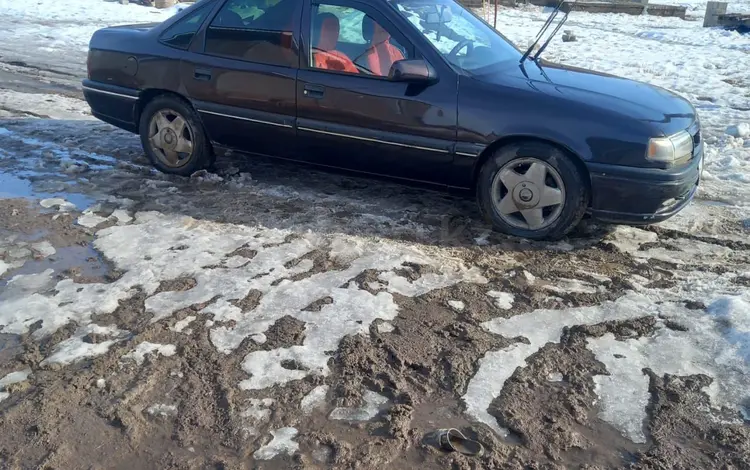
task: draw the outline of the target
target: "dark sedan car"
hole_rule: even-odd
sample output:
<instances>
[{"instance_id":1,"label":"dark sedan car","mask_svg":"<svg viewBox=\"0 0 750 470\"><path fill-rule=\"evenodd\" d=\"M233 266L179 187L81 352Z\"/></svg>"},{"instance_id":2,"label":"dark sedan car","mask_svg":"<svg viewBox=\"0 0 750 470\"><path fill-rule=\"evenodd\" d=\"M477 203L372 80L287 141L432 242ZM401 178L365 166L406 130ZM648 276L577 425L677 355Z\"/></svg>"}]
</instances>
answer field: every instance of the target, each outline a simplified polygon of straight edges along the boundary
<instances>
[{"instance_id":1,"label":"dark sedan car","mask_svg":"<svg viewBox=\"0 0 750 470\"><path fill-rule=\"evenodd\" d=\"M527 57L498 32L453 0L202 0L161 24L117 26L96 31L91 41L84 93L95 117L140 135L146 152L158 170L184 176L211 165L217 148L275 157L474 192L484 215L498 231L532 239L559 238L571 230L586 212L599 219L618 223L643 224L664 220L688 205L699 183L704 151L696 111L687 101L665 90L638 82Z\"/></svg>"}]
</instances>

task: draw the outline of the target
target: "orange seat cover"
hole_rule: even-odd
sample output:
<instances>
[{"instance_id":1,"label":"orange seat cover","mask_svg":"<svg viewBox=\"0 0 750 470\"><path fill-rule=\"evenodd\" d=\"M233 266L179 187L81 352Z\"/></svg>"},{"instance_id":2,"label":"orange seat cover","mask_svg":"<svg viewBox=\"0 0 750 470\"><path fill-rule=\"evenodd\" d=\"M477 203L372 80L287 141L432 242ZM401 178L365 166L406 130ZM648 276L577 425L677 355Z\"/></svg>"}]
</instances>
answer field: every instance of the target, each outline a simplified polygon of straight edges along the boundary
<instances>
[{"instance_id":1,"label":"orange seat cover","mask_svg":"<svg viewBox=\"0 0 750 470\"><path fill-rule=\"evenodd\" d=\"M323 17L320 28L320 34L313 53L314 67L324 69L354 73L358 73L358 69L347 55L335 49L338 43L340 31L339 19L332 14L325 13L320 15Z\"/></svg>"}]
</instances>

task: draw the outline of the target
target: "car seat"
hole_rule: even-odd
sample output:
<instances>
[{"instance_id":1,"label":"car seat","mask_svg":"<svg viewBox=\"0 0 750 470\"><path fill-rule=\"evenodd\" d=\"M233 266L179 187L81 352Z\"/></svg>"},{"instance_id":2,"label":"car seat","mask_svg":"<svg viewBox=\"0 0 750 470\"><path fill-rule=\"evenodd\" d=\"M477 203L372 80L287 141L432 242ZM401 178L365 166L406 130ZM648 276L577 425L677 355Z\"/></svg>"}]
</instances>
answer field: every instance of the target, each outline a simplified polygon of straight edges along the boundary
<instances>
[{"instance_id":1,"label":"car seat","mask_svg":"<svg viewBox=\"0 0 750 470\"><path fill-rule=\"evenodd\" d=\"M374 75L381 76L388 76L392 65L396 61L405 59L403 52L398 48L390 43L390 34L369 16L365 16L362 23L362 33L363 37L369 44L368 49L364 52L362 57L367 65L367 69Z\"/></svg>"},{"instance_id":2,"label":"car seat","mask_svg":"<svg viewBox=\"0 0 750 470\"><path fill-rule=\"evenodd\" d=\"M342 52L335 50L339 40L340 28L340 23L338 18L331 13L322 13L317 15L314 32L318 35L314 40L313 53L313 64L315 68L348 72L353 73L358 73L358 69L347 55Z\"/></svg>"}]
</instances>

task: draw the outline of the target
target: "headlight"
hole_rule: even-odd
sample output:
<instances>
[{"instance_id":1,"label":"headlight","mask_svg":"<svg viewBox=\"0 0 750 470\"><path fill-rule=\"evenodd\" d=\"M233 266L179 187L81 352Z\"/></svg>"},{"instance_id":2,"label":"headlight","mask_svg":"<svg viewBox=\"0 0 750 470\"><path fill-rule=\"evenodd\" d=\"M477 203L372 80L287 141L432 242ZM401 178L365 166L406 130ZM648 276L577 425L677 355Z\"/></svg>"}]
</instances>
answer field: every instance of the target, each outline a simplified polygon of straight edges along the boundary
<instances>
[{"instance_id":1,"label":"headlight","mask_svg":"<svg viewBox=\"0 0 750 470\"><path fill-rule=\"evenodd\" d=\"M672 163L684 159L688 159L692 156L693 150L693 137L686 131L682 131L668 137L655 138L649 139L647 158L653 161Z\"/></svg>"}]
</instances>

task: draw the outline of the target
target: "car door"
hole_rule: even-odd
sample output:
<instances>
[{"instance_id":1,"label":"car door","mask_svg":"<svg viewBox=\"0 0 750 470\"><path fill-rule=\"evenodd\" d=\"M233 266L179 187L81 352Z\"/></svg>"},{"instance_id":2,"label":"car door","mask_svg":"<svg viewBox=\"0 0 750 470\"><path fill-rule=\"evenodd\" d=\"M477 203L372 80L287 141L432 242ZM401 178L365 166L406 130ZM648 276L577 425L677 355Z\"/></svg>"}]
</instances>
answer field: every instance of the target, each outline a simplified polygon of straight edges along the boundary
<instances>
[{"instance_id":1,"label":"car door","mask_svg":"<svg viewBox=\"0 0 750 470\"><path fill-rule=\"evenodd\" d=\"M301 33L304 55L297 82L298 141L301 149L300 158L310 162L394 177L445 184L450 178L457 119L457 78L450 69L438 69L439 81L430 85L406 83L388 80L389 64L398 59L425 58L394 24L399 20L387 11L387 2L365 3L354 0L314 0L305 5Z\"/></svg>"},{"instance_id":2,"label":"car door","mask_svg":"<svg viewBox=\"0 0 750 470\"><path fill-rule=\"evenodd\" d=\"M289 157L295 152L296 80L299 62L298 32L303 0L226 0L202 30L198 38L191 46L192 53L181 64L181 74L186 93L200 114L211 140L222 146L265 155Z\"/></svg>"}]
</instances>

